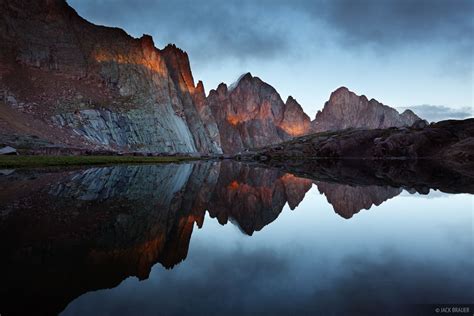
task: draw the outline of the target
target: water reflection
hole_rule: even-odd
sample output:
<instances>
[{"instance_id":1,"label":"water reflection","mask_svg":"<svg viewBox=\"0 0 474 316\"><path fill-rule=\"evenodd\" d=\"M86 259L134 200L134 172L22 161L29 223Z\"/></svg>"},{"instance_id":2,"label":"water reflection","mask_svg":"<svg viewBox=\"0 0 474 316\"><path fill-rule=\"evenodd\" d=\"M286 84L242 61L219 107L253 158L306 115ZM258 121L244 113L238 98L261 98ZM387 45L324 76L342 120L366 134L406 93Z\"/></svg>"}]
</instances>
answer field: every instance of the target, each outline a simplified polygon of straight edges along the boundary
<instances>
[{"instance_id":1,"label":"water reflection","mask_svg":"<svg viewBox=\"0 0 474 316\"><path fill-rule=\"evenodd\" d=\"M9 172L0 177L0 249L3 259L0 264L2 304L0 312L7 314L58 314L75 298L89 291L115 287L130 275L146 280L156 262L169 270L187 257L194 226L201 228L206 215L222 224L232 222L245 234L252 235L277 219L286 204L293 210L299 205L314 183L320 192L324 194L336 213L347 220L362 209L368 209L400 194L404 190L379 181L372 185L366 176L363 185L355 185L341 177L341 168L337 169L337 177L327 177L328 172L312 175L312 180L298 177L280 170L230 162L211 162L207 163L102 167L83 170L58 170ZM269 259L267 255L254 253L249 260ZM271 260L273 268L278 269L278 260ZM404 189L417 190L421 188L411 188L407 185ZM451 190L464 192L457 187Z\"/></svg>"},{"instance_id":2,"label":"water reflection","mask_svg":"<svg viewBox=\"0 0 474 316\"><path fill-rule=\"evenodd\" d=\"M315 182L318 188L319 192L323 194L327 197L327 201L332 205L336 213L347 220L363 209L370 209L373 205L377 206L401 193L404 189L387 186L376 186L372 185L364 186L354 186L335 183L323 182Z\"/></svg>"}]
</instances>

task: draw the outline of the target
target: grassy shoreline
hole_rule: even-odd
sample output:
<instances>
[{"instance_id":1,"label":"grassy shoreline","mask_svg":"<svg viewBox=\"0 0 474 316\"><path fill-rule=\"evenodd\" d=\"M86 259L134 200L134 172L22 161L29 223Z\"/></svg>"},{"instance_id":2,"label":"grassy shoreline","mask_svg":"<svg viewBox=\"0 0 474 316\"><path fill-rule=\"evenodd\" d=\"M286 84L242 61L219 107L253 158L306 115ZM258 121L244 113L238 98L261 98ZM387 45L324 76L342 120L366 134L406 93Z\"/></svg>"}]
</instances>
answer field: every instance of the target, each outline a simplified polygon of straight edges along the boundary
<instances>
[{"instance_id":1,"label":"grassy shoreline","mask_svg":"<svg viewBox=\"0 0 474 316\"><path fill-rule=\"evenodd\" d=\"M62 166L102 165L127 164L146 164L169 163L192 161L199 160L199 158L189 157L153 157L131 156L0 156L0 168L16 168L39 167Z\"/></svg>"}]
</instances>

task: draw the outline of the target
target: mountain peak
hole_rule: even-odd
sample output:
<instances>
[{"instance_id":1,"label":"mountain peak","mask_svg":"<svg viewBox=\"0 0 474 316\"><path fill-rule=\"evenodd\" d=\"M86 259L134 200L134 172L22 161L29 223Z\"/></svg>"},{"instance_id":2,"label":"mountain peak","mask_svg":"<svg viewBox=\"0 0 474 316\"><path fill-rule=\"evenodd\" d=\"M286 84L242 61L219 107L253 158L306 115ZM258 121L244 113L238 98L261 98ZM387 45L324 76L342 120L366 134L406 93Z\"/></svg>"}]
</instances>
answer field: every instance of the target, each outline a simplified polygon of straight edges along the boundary
<instances>
[{"instance_id":1,"label":"mountain peak","mask_svg":"<svg viewBox=\"0 0 474 316\"><path fill-rule=\"evenodd\" d=\"M139 41L144 45L148 47L155 48L154 42L152 36L147 34L143 34L141 38L139 38Z\"/></svg>"},{"instance_id":2,"label":"mountain peak","mask_svg":"<svg viewBox=\"0 0 474 316\"><path fill-rule=\"evenodd\" d=\"M404 115L402 114L409 115L416 115L411 109L407 109L400 114Z\"/></svg>"},{"instance_id":3,"label":"mountain peak","mask_svg":"<svg viewBox=\"0 0 474 316\"><path fill-rule=\"evenodd\" d=\"M287 104L291 102L296 102L297 103L296 99L294 99L291 95L289 96L288 97L285 103Z\"/></svg>"},{"instance_id":4,"label":"mountain peak","mask_svg":"<svg viewBox=\"0 0 474 316\"><path fill-rule=\"evenodd\" d=\"M172 51L177 53L180 54L185 55L187 58L187 52L180 48L175 45L177 44L172 43L168 43L163 49L164 52L168 51Z\"/></svg>"},{"instance_id":5,"label":"mountain peak","mask_svg":"<svg viewBox=\"0 0 474 316\"><path fill-rule=\"evenodd\" d=\"M232 83L229 87L229 91L231 91L235 89L241 82L245 81L249 81L253 79L252 73L248 72L239 76L237 80Z\"/></svg>"},{"instance_id":6,"label":"mountain peak","mask_svg":"<svg viewBox=\"0 0 474 316\"><path fill-rule=\"evenodd\" d=\"M202 80L199 80L196 86L195 90L199 92L199 93L203 93L204 95L205 91L204 86Z\"/></svg>"},{"instance_id":7,"label":"mountain peak","mask_svg":"<svg viewBox=\"0 0 474 316\"><path fill-rule=\"evenodd\" d=\"M308 115L304 111L299 103L292 96L288 96L285 104L285 108L283 120L280 124L280 128L292 137L300 136L306 134L310 131L311 127L311 121Z\"/></svg>"},{"instance_id":8,"label":"mountain peak","mask_svg":"<svg viewBox=\"0 0 474 316\"><path fill-rule=\"evenodd\" d=\"M409 109L407 109L401 113L400 116L401 117L405 120L409 121L413 121L413 123L418 122L422 122L422 124L424 124L428 125L428 121L425 120L421 118L411 110Z\"/></svg>"},{"instance_id":9,"label":"mountain peak","mask_svg":"<svg viewBox=\"0 0 474 316\"><path fill-rule=\"evenodd\" d=\"M341 87L332 92L329 100L325 104L323 110L318 112L315 119L312 123L313 127L313 131L318 132L333 130L339 130L349 128L366 128L370 129L394 127L410 126L420 118L413 113L400 114L395 109L381 103L374 99L369 99L364 95L358 95L351 91L345 87Z\"/></svg>"},{"instance_id":10,"label":"mountain peak","mask_svg":"<svg viewBox=\"0 0 474 316\"><path fill-rule=\"evenodd\" d=\"M248 72L244 74L240 76L240 77L239 81L246 80L251 80L253 77L251 73L249 72Z\"/></svg>"},{"instance_id":11,"label":"mountain peak","mask_svg":"<svg viewBox=\"0 0 474 316\"><path fill-rule=\"evenodd\" d=\"M215 117L221 133L221 141L223 152L236 153L245 149L258 147L287 140L294 134L299 132L296 126L309 126L309 117L306 125L300 122L305 118L300 106L293 102L289 102L289 106L286 106L277 91L270 85L248 72L242 75L225 92L223 84L219 85L216 93L209 93L208 99L209 105Z\"/></svg>"},{"instance_id":12,"label":"mountain peak","mask_svg":"<svg viewBox=\"0 0 474 316\"><path fill-rule=\"evenodd\" d=\"M351 93L351 91L347 88L348 87L342 86L338 88L331 93L334 94L339 94L346 93L344 94Z\"/></svg>"},{"instance_id":13,"label":"mountain peak","mask_svg":"<svg viewBox=\"0 0 474 316\"><path fill-rule=\"evenodd\" d=\"M217 88L216 90L219 94L223 94L227 93L228 89L227 85L224 83L220 83Z\"/></svg>"}]
</instances>

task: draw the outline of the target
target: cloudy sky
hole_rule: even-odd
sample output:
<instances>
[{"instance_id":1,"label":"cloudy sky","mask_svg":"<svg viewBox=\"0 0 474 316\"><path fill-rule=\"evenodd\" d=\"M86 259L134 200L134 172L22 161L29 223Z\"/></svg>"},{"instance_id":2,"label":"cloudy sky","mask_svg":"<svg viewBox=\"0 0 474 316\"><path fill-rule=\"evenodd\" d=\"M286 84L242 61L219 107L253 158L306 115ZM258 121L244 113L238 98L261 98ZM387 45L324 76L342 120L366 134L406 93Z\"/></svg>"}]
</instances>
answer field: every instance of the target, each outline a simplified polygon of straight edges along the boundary
<instances>
[{"instance_id":1,"label":"cloudy sky","mask_svg":"<svg viewBox=\"0 0 474 316\"><path fill-rule=\"evenodd\" d=\"M136 38L148 33L153 36L156 46L160 48L171 42L188 52L195 80L202 79L208 92L221 82L232 83L242 74L249 71L275 87L284 99L289 95L295 97L311 117L322 107L332 91L341 86L397 108L413 107L421 115L430 120L449 117L458 118L472 116L473 102L473 75L474 1L466 0L286 0L199 0L67 0L81 16L97 24L120 27Z\"/></svg>"}]
</instances>

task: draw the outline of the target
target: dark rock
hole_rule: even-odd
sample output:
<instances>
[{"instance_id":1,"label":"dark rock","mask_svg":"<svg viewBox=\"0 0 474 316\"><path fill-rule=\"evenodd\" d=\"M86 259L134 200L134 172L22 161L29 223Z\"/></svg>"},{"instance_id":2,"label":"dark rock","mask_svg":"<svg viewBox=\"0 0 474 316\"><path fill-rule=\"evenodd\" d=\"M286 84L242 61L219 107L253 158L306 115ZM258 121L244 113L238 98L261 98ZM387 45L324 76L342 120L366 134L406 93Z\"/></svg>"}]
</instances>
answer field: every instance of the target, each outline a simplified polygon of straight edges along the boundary
<instances>
[{"instance_id":1,"label":"dark rock","mask_svg":"<svg viewBox=\"0 0 474 316\"><path fill-rule=\"evenodd\" d=\"M268 147L257 151L257 156L266 155L273 159L283 160L287 157L312 158L364 158L375 159L388 158L407 159L426 158L464 162L474 156L474 119L442 121L428 126L422 129L404 128L372 129L348 129L329 133L318 134L297 138L283 144Z\"/></svg>"},{"instance_id":2,"label":"dark rock","mask_svg":"<svg viewBox=\"0 0 474 316\"><path fill-rule=\"evenodd\" d=\"M420 119L416 121L415 121L411 127L415 129L422 129L428 126L429 125L427 121L425 120Z\"/></svg>"}]
</instances>

